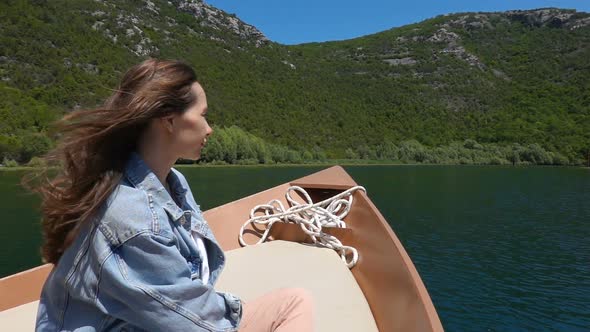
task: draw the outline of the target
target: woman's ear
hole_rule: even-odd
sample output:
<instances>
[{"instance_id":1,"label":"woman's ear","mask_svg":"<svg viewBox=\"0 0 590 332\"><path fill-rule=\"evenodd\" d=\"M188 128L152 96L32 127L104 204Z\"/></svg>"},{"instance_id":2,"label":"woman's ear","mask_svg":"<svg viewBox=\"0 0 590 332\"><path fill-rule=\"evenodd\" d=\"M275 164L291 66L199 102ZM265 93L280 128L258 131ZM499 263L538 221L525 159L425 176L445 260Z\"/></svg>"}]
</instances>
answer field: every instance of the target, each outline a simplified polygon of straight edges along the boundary
<instances>
[{"instance_id":1,"label":"woman's ear","mask_svg":"<svg viewBox=\"0 0 590 332\"><path fill-rule=\"evenodd\" d=\"M175 116L173 115L170 115L160 118L162 126L163 126L168 133L172 134L174 131L174 126Z\"/></svg>"}]
</instances>

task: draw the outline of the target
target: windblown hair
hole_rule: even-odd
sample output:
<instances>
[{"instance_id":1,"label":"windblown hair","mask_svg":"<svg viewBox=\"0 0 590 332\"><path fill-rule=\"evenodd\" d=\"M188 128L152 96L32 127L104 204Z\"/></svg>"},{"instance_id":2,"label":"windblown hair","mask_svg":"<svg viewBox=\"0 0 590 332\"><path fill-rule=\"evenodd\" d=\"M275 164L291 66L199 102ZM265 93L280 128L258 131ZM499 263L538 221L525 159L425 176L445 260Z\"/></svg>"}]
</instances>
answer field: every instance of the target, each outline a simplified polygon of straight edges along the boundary
<instances>
[{"instance_id":1,"label":"windblown hair","mask_svg":"<svg viewBox=\"0 0 590 332\"><path fill-rule=\"evenodd\" d=\"M44 158L48 166L41 174L40 181L25 180L25 184L33 191L39 193L41 197L42 226L44 241L41 252L44 261L55 264L75 238L82 224L90 220L117 186L123 175L125 165L131 153L137 148L138 140L153 119L185 111L197 99L190 87L196 80L196 74L190 66L178 61L149 59L127 70L119 86L100 108L95 109L71 112L57 122L55 128L59 137L56 148L49 152Z\"/></svg>"}]
</instances>

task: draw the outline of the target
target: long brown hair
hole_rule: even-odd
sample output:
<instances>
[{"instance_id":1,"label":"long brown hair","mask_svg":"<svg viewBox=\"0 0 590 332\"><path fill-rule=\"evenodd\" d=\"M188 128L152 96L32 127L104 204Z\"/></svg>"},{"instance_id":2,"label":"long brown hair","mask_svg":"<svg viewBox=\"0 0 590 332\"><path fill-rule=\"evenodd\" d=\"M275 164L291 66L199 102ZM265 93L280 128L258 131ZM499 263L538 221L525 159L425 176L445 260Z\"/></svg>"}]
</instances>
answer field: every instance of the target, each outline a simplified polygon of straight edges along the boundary
<instances>
[{"instance_id":1,"label":"long brown hair","mask_svg":"<svg viewBox=\"0 0 590 332\"><path fill-rule=\"evenodd\" d=\"M75 237L81 225L91 217L114 190L123 176L124 167L132 151L136 149L138 141L152 119L166 116L176 112L183 112L197 99L191 91L191 86L196 80L196 75L190 66L178 61L149 59L127 70L119 86L100 108L69 113L56 123L55 129L58 136L58 145L44 157L48 167L42 173L41 181L32 181L26 178L25 183L31 190L40 194L42 201L41 207L44 242L41 250L44 262L56 263ZM49 170L51 166L56 166L57 170Z\"/></svg>"}]
</instances>

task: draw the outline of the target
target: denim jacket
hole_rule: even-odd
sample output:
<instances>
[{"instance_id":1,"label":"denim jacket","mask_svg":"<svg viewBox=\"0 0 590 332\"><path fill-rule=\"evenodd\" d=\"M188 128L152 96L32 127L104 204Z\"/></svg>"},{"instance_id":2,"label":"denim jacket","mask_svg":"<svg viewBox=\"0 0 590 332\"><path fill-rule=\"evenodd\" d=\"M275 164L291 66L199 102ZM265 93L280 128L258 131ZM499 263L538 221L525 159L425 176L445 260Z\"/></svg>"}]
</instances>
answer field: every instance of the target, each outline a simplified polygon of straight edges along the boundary
<instances>
[{"instance_id":1,"label":"denim jacket","mask_svg":"<svg viewBox=\"0 0 590 332\"><path fill-rule=\"evenodd\" d=\"M64 253L48 277L42 291L37 317L36 331L236 331L241 318L242 302L232 294L216 292L213 286L224 266L225 256L213 235L196 202L183 175L175 169L171 170L168 180L174 200L138 154L134 152L127 163L124 175L116 189L105 202L93 220L84 224L74 242ZM203 235L206 246L211 276L207 284L203 284L199 274L201 261L195 245L190 236L191 229Z\"/></svg>"}]
</instances>

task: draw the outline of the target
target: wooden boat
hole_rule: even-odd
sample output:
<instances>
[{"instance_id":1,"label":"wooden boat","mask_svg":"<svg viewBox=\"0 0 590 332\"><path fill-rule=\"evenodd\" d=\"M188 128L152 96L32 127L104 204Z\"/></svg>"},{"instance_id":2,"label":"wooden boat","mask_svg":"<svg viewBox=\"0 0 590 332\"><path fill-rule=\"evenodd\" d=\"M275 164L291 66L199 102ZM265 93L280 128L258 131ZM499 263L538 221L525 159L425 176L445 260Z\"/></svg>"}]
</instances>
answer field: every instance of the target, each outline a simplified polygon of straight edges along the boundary
<instances>
[{"instance_id":1,"label":"wooden boat","mask_svg":"<svg viewBox=\"0 0 590 332\"><path fill-rule=\"evenodd\" d=\"M203 213L228 257L228 263L215 288L230 291L247 300L277 287L302 287L310 290L316 302L316 326L319 331L443 331L442 325L427 291L410 258L386 220L363 191L355 191L350 212L345 218L347 228L331 228L327 232L338 237L345 244L357 248L359 255L358 263L349 270L334 250L308 246L296 243L306 241L306 236L296 224L274 224L272 232L272 241L259 245L242 248L238 241L238 232L254 206L278 199L288 206L284 194L290 186L295 185L305 188L315 203L357 185L341 166L335 166L212 209ZM42 285L52 266L48 264L0 279L0 325L12 331L33 329L38 301ZM260 234L256 232L247 232L246 242L255 242Z\"/></svg>"}]
</instances>

